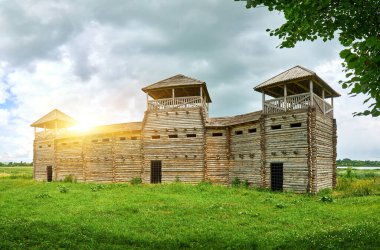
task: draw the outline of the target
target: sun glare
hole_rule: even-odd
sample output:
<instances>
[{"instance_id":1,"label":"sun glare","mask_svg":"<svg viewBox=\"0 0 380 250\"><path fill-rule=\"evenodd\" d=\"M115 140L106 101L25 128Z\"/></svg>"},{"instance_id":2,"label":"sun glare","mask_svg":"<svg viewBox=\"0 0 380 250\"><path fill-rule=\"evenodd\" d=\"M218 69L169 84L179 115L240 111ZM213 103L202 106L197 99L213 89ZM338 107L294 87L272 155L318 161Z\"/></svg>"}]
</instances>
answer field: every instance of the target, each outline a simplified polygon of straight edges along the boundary
<instances>
[{"instance_id":1,"label":"sun glare","mask_svg":"<svg viewBox=\"0 0 380 250\"><path fill-rule=\"evenodd\" d=\"M84 132L90 131L93 127L94 125L92 123L88 122L83 122L83 121L81 122L77 125L72 127L71 129L75 131Z\"/></svg>"}]
</instances>

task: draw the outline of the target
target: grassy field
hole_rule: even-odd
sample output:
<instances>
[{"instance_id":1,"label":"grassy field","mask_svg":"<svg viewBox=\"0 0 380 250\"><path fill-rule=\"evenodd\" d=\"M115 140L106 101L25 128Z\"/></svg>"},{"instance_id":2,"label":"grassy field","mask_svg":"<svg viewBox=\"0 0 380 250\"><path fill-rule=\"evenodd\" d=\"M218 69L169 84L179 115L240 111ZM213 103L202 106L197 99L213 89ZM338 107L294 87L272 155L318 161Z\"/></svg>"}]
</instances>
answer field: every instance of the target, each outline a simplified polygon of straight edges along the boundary
<instances>
[{"instance_id":1,"label":"grassy field","mask_svg":"<svg viewBox=\"0 0 380 250\"><path fill-rule=\"evenodd\" d=\"M7 168L0 168L0 249L160 249L184 249L188 248L205 249L356 249L375 249L380 247L380 201L379 172L373 171L376 176L366 177L339 171L339 188L333 192L326 190L315 197L288 193L276 193L251 189L216 186L204 183L195 186L176 183L162 185L92 184L55 182L51 183L36 182L31 179L32 168ZM354 185L363 181L369 181L367 193Z\"/></svg>"}]
</instances>

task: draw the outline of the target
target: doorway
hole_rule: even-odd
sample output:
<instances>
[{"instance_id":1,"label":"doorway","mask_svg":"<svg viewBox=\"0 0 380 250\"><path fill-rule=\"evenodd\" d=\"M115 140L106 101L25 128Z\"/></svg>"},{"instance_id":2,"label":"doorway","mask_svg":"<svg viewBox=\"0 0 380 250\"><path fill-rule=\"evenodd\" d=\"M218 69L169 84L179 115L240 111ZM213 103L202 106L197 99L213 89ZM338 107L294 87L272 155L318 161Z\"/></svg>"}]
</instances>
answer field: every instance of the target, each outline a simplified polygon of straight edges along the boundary
<instances>
[{"instance_id":1,"label":"doorway","mask_svg":"<svg viewBox=\"0 0 380 250\"><path fill-rule=\"evenodd\" d=\"M155 161L151 161L151 174L150 183L161 183L162 175L162 162L157 160L153 160Z\"/></svg>"},{"instance_id":2,"label":"doorway","mask_svg":"<svg viewBox=\"0 0 380 250\"><path fill-rule=\"evenodd\" d=\"M283 189L283 163L271 163L271 190L274 191L282 191Z\"/></svg>"},{"instance_id":3,"label":"doorway","mask_svg":"<svg viewBox=\"0 0 380 250\"><path fill-rule=\"evenodd\" d=\"M47 166L46 168L47 178L47 182L52 182L52 175L53 173L52 166Z\"/></svg>"}]
</instances>

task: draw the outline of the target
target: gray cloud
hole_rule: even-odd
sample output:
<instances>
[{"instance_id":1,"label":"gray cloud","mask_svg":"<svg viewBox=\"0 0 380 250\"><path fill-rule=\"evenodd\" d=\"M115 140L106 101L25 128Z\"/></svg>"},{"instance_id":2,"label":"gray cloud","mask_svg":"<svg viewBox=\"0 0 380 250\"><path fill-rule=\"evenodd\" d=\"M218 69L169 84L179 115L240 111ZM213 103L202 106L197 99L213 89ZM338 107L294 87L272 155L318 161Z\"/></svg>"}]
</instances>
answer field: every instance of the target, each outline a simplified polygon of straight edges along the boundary
<instances>
[{"instance_id":1,"label":"gray cloud","mask_svg":"<svg viewBox=\"0 0 380 250\"><path fill-rule=\"evenodd\" d=\"M103 0L51 1L43 0L23 1L0 1L0 28L2 35L0 42L0 79L8 79L6 88L14 98L15 105L2 112L10 117L10 123L21 131L17 136L30 143L30 132L26 125L54 108L59 108L75 117L95 117L93 123L122 122L141 119L145 108L145 96L141 90L143 86L179 73L206 81L212 99L211 116L223 116L255 111L261 109L261 96L253 91L254 86L280 72L298 64L314 69L335 60L340 47L337 41L325 43L318 41L301 43L293 49L278 49L279 40L265 32L265 28L275 28L283 22L283 15L263 9L246 10L243 3L228 0L186 1L163 0L145 1ZM339 157L355 155L347 140L352 120L351 115L337 111L337 116L346 124L340 135L342 143ZM0 148L0 156L5 154L9 158L31 158L31 148L17 151L17 155L11 153L11 148ZM369 131L357 138L370 158L375 158L379 151L365 147L363 138ZM325 72L328 81L334 81L335 86L340 92L340 86L336 83L339 79L334 76L334 70ZM0 98L4 103L8 97L0 87ZM12 131L9 124L0 126L3 131ZM361 109L360 102L355 102L351 109Z\"/></svg>"}]
</instances>

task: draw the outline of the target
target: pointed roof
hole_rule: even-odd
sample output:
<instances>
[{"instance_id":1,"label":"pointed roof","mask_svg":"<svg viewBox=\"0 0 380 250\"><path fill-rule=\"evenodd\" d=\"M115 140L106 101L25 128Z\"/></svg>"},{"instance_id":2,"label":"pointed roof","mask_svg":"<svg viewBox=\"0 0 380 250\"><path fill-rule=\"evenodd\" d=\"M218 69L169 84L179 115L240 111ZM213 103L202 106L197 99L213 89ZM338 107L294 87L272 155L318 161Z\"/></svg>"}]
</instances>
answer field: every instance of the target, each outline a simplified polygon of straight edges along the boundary
<instances>
[{"instance_id":1,"label":"pointed roof","mask_svg":"<svg viewBox=\"0 0 380 250\"><path fill-rule=\"evenodd\" d=\"M57 123L57 128L63 128L72 126L77 124L78 122L74 119L57 109L55 109L50 112L44 116L33 123L32 122L31 127L36 127L43 128L54 129Z\"/></svg>"},{"instance_id":2,"label":"pointed roof","mask_svg":"<svg viewBox=\"0 0 380 250\"><path fill-rule=\"evenodd\" d=\"M168 78L157 82L143 88L141 89L146 93L147 93L154 98L156 98L155 92L159 90L169 89L176 88L174 89L183 88L188 88L188 89L196 87L202 87L205 94L208 102L212 102L208 92L205 82L200 80L189 77L182 74L178 74L176 75Z\"/></svg>"},{"instance_id":3,"label":"pointed roof","mask_svg":"<svg viewBox=\"0 0 380 250\"><path fill-rule=\"evenodd\" d=\"M328 91L326 97L338 97L341 95L337 92L328 84L322 79L313 71L298 65L281 73L271 78L256 86L254 89L259 92L263 92L264 89L274 87L284 83L297 81L308 80L313 80L320 84L324 88Z\"/></svg>"}]
</instances>

